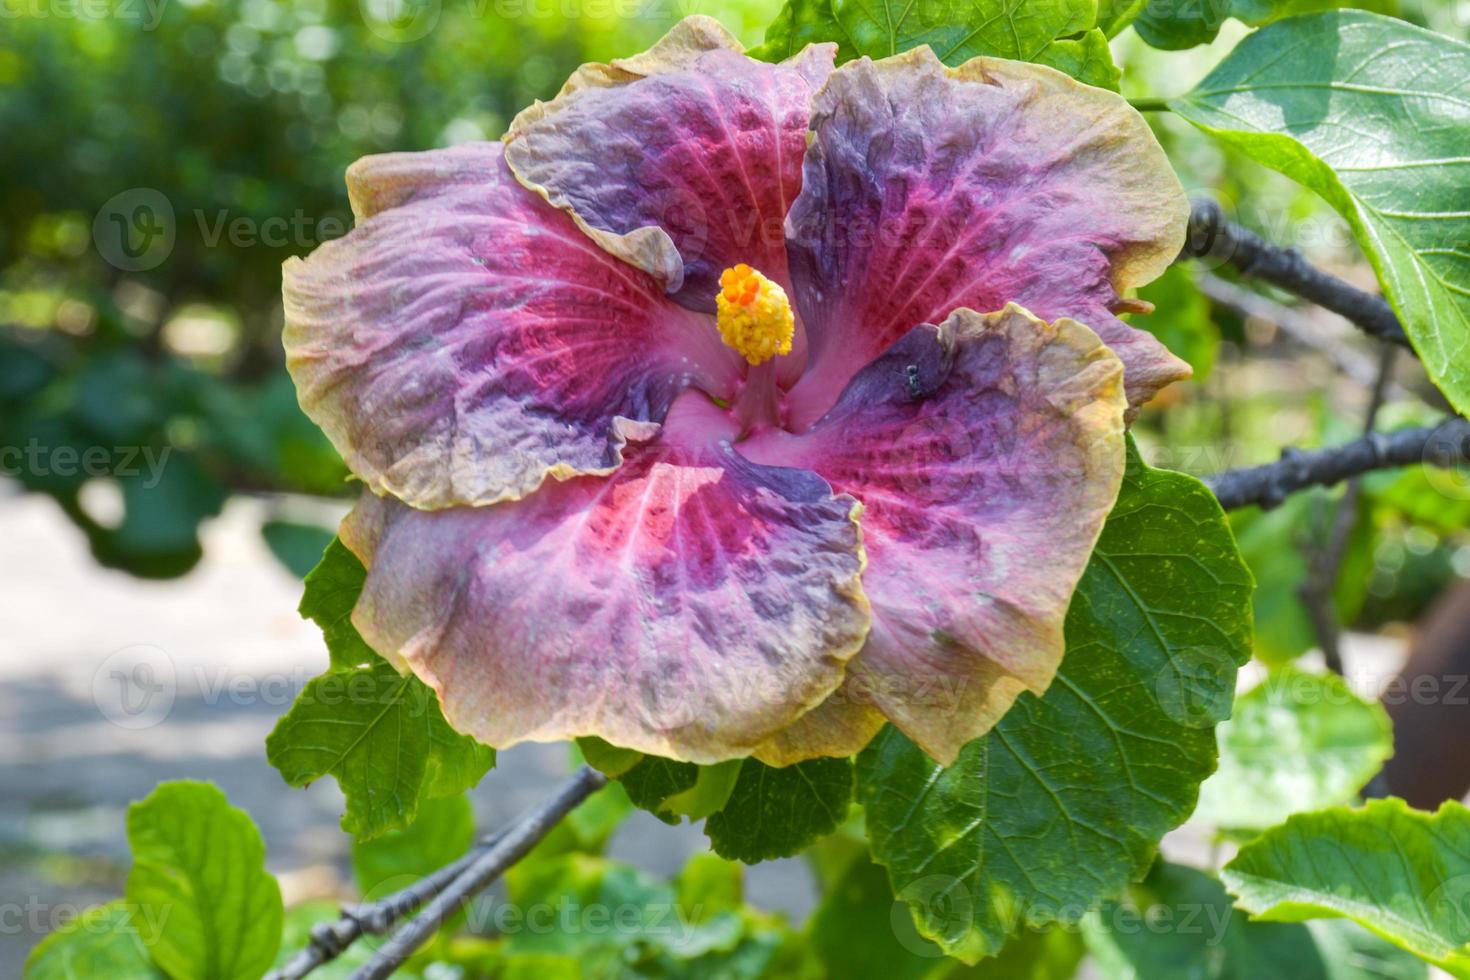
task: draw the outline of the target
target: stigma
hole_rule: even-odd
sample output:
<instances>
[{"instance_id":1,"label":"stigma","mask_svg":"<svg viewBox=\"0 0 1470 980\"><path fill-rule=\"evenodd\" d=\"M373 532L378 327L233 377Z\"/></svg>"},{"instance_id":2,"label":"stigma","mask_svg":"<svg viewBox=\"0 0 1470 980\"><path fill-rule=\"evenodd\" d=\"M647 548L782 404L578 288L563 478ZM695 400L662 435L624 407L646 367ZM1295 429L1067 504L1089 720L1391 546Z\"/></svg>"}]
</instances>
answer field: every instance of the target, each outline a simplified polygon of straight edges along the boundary
<instances>
[{"instance_id":1,"label":"stigma","mask_svg":"<svg viewBox=\"0 0 1470 980\"><path fill-rule=\"evenodd\" d=\"M723 271L719 281L721 289L716 298L718 330L724 343L742 355L752 367L761 364L776 356L790 354L794 329L794 317L788 297L782 287L748 265L742 263Z\"/></svg>"}]
</instances>

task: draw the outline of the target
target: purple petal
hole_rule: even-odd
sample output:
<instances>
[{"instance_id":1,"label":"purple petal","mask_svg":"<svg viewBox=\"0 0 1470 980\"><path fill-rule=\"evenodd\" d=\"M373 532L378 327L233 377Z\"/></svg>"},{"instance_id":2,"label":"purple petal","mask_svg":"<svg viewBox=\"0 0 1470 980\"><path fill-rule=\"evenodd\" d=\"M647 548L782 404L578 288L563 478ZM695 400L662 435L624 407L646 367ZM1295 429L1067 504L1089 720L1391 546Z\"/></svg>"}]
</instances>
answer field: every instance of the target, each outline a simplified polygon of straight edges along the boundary
<instances>
[{"instance_id":1,"label":"purple petal","mask_svg":"<svg viewBox=\"0 0 1470 980\"><path fill-rule=\"evenodd\" d=\"M1068 316L1089 324L1124 360L1129 401L1136 406L1165 384L1188 375L1188 368L1146 332L1134 330L1113 316L1122 290L1152 280L1180 253L1187 216L1186 197L1143 119L1119 97L1040 66L981 57L947 70L926 47L875 63L863 58L837 69L814 101L814 140L805 157L802 190L786 222L796 300L807 331L812 367L793 394L794 423L809 424L829 407L852 375L918 323L938 322L958 307L993 311L1015 301L1046 320Z\"/></svg>"},{"instance_id":2,"label":"purple petal","mask_svg":"<svg viewBox=\"0 0 1470 980\"><path fill-rule=\"evenodd\" d=\"M842 692L844 723L860 734L870 702L941 763L951 761L962 745L990 729L1022 690L1045 691L1062 656L1064 614L1123 476L1122 364L1087 327L1064 319L1048 326L1014 305L991 315L958 310L940 327L921 326L856 376L831 412L801 436L770 434L740 444L741 452L763 464L810 467L840 492L851 493L864 503L863 531L869 562L862 578L872 606L872 630Z\"/></svg>"},{"instance_id":3,"label":"purple petal","mask_svg":"<svg viewBox=\"0 0 1470 980\"><path fill-rule=\"evenodd\" d=\"M710 319L671 303L653 278L604 252L559 211L520 186L506 169L499 144L476 144L433 152L366 157L349 170L349 188L360 223L352 233L284 266L287 365L305 411L323 428L356 474L372 488L424 509L514 499L533 491L545 478L609 472L620 463L622 443L662 419L674 397L690 383L716 394L730 392L740 376L740 358L719 343Z\"/></svg>"},{"instance_id":4,"label":"purple petal","mask_svg":"<svg viewBox=\"0 0 1470 980\"><path fill-rule=\"evenodd\" d=\"M814 45L787 63L776 66L743 57L739 43L713 19L690 16L650 50L634 58L580 68L553 102L535 105L518 116L507 135L507 159L519 178L553 203L569 210L613 251L629 251L617 238L662 229L664 247L659 251L640 239L641 254L631 259L665 280L687 306L712 311L720 271L743 262L786 284L784 217L799 190L811 95L831 69L835 45Z\"/></svg>"},{"instance_id":5,"label":"purple petal","mask_svg":"<svg viewBox=\"0 0 1470 980\"><path fill-rule=\"evenodd\" d=\"M343 539L371 569L353 620L371 645L436 688L451 725L495 747L593 734L621 746L703 764L746 755L834 691L867 632L868 610L859 579L863 559L855 500L836 495L814 474L756 466L726 449L674 446L662 441L628 446L624 466L609 477L584 477L547 485L524 500L487 507L421 511L367 493L342 529Z\"/></svg>"}]
</instances>

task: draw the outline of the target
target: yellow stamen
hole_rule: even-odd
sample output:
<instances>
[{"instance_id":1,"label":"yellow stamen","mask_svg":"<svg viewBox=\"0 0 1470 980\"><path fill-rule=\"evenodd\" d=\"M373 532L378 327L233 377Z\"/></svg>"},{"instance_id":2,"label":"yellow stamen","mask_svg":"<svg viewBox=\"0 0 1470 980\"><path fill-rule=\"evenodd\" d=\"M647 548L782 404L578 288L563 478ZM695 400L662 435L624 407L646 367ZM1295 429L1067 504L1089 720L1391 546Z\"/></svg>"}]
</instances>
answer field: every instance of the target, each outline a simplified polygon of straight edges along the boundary
<instances>
[{"instance_id":1,"label":"yellow stamen","mask_svg":"<svg viewBox=\"0 0 1470 980\"><path fill-rule=\"evenodd\" d=\"M742 263L724 271L720 278L721 291L717 296L717 323L723 342L744 356L750 365L759 365L777 355L785 355L790 352L794 330L794 316L787 295L779 285L746 264Z\"/></svg>"}]
</instances>

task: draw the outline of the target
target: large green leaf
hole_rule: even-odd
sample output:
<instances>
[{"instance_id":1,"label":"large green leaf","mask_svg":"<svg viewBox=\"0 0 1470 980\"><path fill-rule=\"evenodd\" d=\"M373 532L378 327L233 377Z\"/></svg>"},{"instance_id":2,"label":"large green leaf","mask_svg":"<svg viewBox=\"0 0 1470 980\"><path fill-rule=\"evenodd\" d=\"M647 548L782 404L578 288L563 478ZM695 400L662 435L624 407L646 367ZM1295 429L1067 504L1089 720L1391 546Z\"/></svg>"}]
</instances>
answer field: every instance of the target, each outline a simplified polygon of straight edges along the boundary
<instances>
[{"instance_id":1,"label":"large green leaf","mask_svg":"<svg viewBox=\"0 0 1470 980\"><path fill-rule=\"evenodd\" d=\"M139 921L139 909L124 902L115 902L86 911L72 922L48 935L29 955L23 973L25 980L94 980L105 977L111 980L166 980L165 974L150 960L147 948L139 934L140 928L151 930L157 925Z\"/></svg>"},{"instance_id":2,"label":"large green leaf","mask_svg":"<svg viewBox=\"0 0 1470 980\"><path fill-rule=\"evenodd\" d=\"M283 909L278 883L264 868L265 846L250 816L229 804L223 793L211 784L183 781L160 784L146 799L129 807L126 827L134 861L127 880L127 902L141 911L160 913L149 918L162 924L155 934L138 933L151 952L152 959L171 976L203 980L259 980L274 959L282 933Z\"/></svg>"},{"instance_id":3,"label":"large green leaf","mask_svg":"<svg viewBox=\"0 0 1470 980\"><path fill-rule=\"evenodd\" d=\"M1336 917L1350 918L1392 942L1462 978L1470 976L1470 810L1457 803L1445 803L1435 815L1411 809L1400 799L1371 800L1361 809L1337 808L1295 816L1246 845L1221 873L1238 906L1260 918L1283 922Z\"/></svg>"},{"instance_id":4,"label":"large green leaf","mask_svg":"<svg viewBox=\"0 0 1470 980\"><path fill-rule=\"evenodd\" d=\"M1296 980L1330 980L1309 929L1299 924L1254 923L1231 908L1230 897L1213 877L1191 868L1160 862L1123 901L1107 903L1086 921L1085 936L1102 980L1137 980L1141 978L1188 978L1192 980L1250 980L1254 978L1292 977Z\"/></svg>"},{"instance_id":5,"label":"large green leaf","mask_svg":"<svg viewBox=\"0 0 1470 980\"><path fill-rule=\"evenodd\" d=\"M1232 718L1219 726L1220 769L1203 784L1196 816L1229 829L1265 829L1296 813L1350 802L1392 753L1392 725L1382 705L1359 698L1340 677L1285 668L1277 671L1237 701Z\"/></svg>"},{"instance_id":6,"label":"large green leaf","mask_svg":"<svg viewBox=\"0 0 1470 980\"><path fill-rule=\"evenodd\" d=\"M1133 25L1141 38L1151 46L1167 50L1182 50L1214 41L1224 23L1232 17L1252 26L1257 26L1289 16L1344 6L1344 0L1149 0L1137 14Z\"/></svg>"},{"instance_id":7,"label":"large green leaf","mask_svg":"<svg viewBox=\"0 0 1470 980\"><path fill-rule=\"evenodd\" d=\"M886 729L858 758L859 790L874 856L888 868L896 892L910 903L919 931L967 962L997 952L1018 925L1075 920L1147 867L1159 839L1194 809L1199 784L1215 767L1214 725L1229 714L1236 669L1249 657L1251 583L1216 500L1198 480L1145 466L1130 441L1128 466L1121 492L1071 604L1066 624L1067 652L1056 679L1042 698L1024 694L991 733L965 746L954 765L942 769L893 728Z\"/></svg>"},{"instance_id":8,"label":"large green leaf","mask_svg":"<svg viewBox=\"0 0 1470 980\"><path fill-rule=\"evenodd\" d=\"M415 819L421 798L449 798L475 785L494 764L495 751L450 728L431 689L412 675L402 675L369 648L349 619L366 574L359 560L335 541L306 580L301 612L322 627L331 659L331 669L310 681L267 739L267 757L291 786L302 786L328 775L335 777L347 800L342 829L364 839L407 828Z\"/></svg>"},{"instance_id":9,"label":"large green leaf","mask_svg":"<svg viewBox=\"0 0 1470 980\"><path fill-rule=\"evenodd\" d=\"M1305 924L1316 942L1319 955L1327 969L1329 980L1428 980L1429 967L1419 958L1349 920L1312 920Z\"/></svg>"},{"instance_id":10,"label":"large green leaf","mask_svg":"<svg viewBox=\"0 0 1470 980\"><path fill-rule=\"evenodd\" d=\"M317 564L305 577L303 595L298 607L300 614L315 623L321 630L327 645L332 668L347 669L371 665L381 660L360 635L350 618L365 582L366 570L360 561L335 537L326 548Z\"/></svg>"},{"instance_id":11,"label":"large green leaf","mask_svg":"<svg viewBox=\"0 0 1470 980\"><path fill-rule=\"evenodd\" d=\"M839 61L864 56L880 59L926 44L948 65L954 66L981 55L1047 64L1090 84L1117 89L1119 76L1099 23L1098 0L843 0L788 0L768 29L764 43L749 54L774 61L789 57L811 42L835 41L839 46Z\"/></svg>"},{"instance_id":12,"label":"large green leaf","mask_svg":"<svg viewBox=\"0 0 1470 980\"><path fill-rule=\"evenodd\" d=\"M750 758L743 761L736 781L722 809L709 816L704 827L717 855L750 863L793 855L817 838L835 830L846 818L853 792L853 765L850 759L817 758L777 769Z\"/></svg>"},{"instance_id":13,"label":"large green leaf","mask_svg":"<svg viewBox=\"0 0 1470 980\"><path fill-rule=\"evenodd\" d=\"M1397 20L1360 11L1339 11L1293 18L1269 25L1247 38L1191 92L1168 103L1190 121L1317 192L1346 218L1433 380L1460 412L1470 409L1470 173L1470 46Z\"/></svg>"},{"instance_id":14,"label":"large green leaf","mask_svg":"<svg viewBox=\"0 0 1470 980\"><path fill-rule=\"evenodd\" d=\"M1140 885L1131 888L1123 901L1108 903L1084 921L1084 932L1100 980L1151 980L1158 977L1185 980L1249 980L1284 977L1296 980L1424 980L1427 970L1419 960L1344 919L1310 924L1254 922L1234 908L1224 887L1211 876L1191 868L1160 862Z\"/></svg>"}]
</instances>

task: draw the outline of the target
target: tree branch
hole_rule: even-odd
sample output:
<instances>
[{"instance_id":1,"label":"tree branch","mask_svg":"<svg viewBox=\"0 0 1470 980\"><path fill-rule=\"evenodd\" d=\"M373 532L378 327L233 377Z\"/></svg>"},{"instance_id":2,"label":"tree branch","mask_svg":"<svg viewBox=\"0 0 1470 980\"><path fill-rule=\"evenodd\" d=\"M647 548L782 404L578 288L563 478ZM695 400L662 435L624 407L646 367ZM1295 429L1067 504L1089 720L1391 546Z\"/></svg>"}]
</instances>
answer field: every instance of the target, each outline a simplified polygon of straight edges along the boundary
<instances>
[{"instance_id":1,"label":"tree branch","mask_svg":"<svg viewBox=\"0 0 1470 980\"><path fill-rule=\"evenodd\" d=\"M602 774L585 766L552 797L514 826L482 838L467 854L402 890L374 903L343 906L340 919L312 927L310 943L280 969L267 975L265 980L300 980L337 957L364 935L381 935L453 887L459 891L449 908L481 889L532 848L567 813L608 781ZM473 874L481 874L481 861L487 861L494 855L502 856L498 868L478 886L463 892L464 882ZM441 924L445 916L441 913L426 932L405 949L404 960ZM373 964L389 949L391 942L383 947ZM387 976L402 960L389 964ZM435 912L432 905L422 918L426 919Z\"/></svg>"},{"instance_id":2,"label":"tree branch","mask_svg":"<svg viewBox=\"0 0 1470 980\"><path fill-rule=\"evenodd\" d=\"M1182 258L1209 258L1227 262L1244 275L1257 278L1311 301L1346 318L1368 334L1410 349L1406 334L1394 311L1383 297L1361 290L1310 265L1296 249L1271 245L1249 230L1226 219L1218 204L1209 199L1196 199L1193 203Z\"/></svg>"},{"instance_id":3,"label":"tree branch","mask_svg":"<svg viewBox=\"0 0 1470 980\"><path fill-rule=\"evenodd\" d=\"M357 905L344 905L339 919L329 923L319 923L312 927L310 944L280 969L267 974L265 980L299 980L339 956L353 943L365 935L381 935L439 893L504 836L505 830L483 838L461 858L439 869L412 885L377 902Z\"/></svg>"},{"instance_id":4,"label":"tree branch","mask_svg":"<svg viewBox=\"0 0 1470 980\"><path fill-rule=\"evenodd\" d=\"M1254 504L1268 509L1281 503L1290 493L1312 486L1328 486L1371 471L1420 463L1448 468L1470 462L1470 420L1456 416L1432 427L1407 428L1389 433L1375 432L1357 440L1334 447L1309 451L1287 448L1278 462L1255 467L1222 471L1204 479L1227 511Z\"/></svg>"},{"instance_id":5,"label":"tree branch","mask_svg":"<svg viewBox=\"0 0 1470 980\"><path fill-rule=\"evenodd\" d=\"M597 770L584 766L550 798L545 801L486 850L479 854L436 895L431 899L420 914L406 923L384 943L367 964L352 974L351 980L385 980L425 942L463 903L486 887L533 848L568 813L607 782L607 777Z\"/></svg>"}]
</instances>

